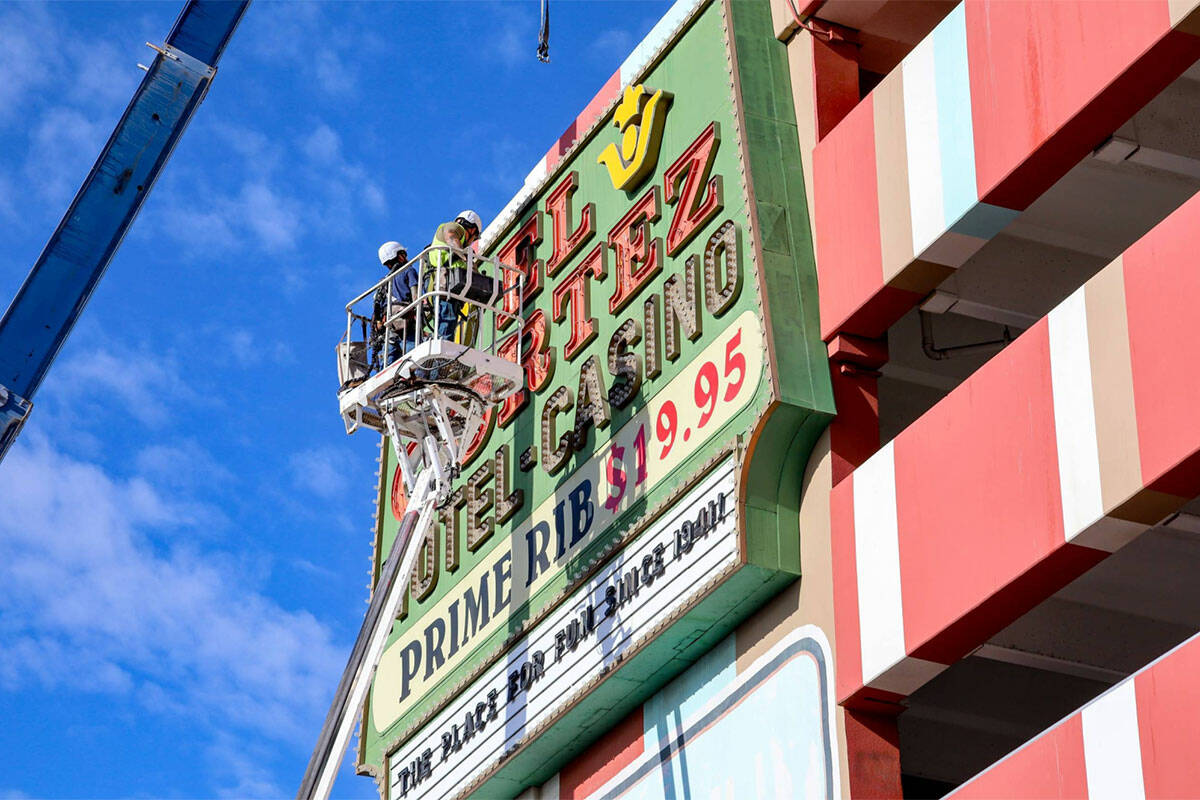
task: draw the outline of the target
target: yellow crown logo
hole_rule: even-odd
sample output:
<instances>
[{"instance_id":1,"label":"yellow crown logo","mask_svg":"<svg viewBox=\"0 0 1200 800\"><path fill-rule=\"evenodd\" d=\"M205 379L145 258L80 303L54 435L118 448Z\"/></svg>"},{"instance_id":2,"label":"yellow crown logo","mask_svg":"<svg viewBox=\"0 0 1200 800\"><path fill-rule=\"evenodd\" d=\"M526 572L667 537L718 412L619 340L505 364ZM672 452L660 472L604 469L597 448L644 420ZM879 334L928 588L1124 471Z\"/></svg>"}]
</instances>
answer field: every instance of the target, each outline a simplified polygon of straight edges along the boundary
<instances>
[{"instance_id":1,"label":"yellow crown logo","mask_svg":"<svg viewBox=\"0 0 1200 800\"><path fill-rule=\"evenodd\" d=\"M673 96L662 90L651 92L643 85L625 87L622 99L614 111L613 122L621 132L620 148L612 142L599 154L597 162L606 166L615 189L626 190L634 188L653 171L656 164L667 112Z\"/></svg>"}]
</instances>

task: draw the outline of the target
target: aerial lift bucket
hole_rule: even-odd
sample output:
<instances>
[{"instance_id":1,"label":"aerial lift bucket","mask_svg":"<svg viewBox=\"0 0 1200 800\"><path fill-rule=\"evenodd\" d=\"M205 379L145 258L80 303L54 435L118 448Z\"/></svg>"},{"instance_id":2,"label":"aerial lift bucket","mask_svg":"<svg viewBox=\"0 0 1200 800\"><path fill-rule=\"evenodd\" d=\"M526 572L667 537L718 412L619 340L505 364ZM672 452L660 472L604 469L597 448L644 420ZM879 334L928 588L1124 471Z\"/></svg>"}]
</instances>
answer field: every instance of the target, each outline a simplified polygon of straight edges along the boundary
<instances>
[{"instance_id":1,"label":"aerial lift bucket","mask_svg":"<svg viewBox=\"0 0 1200 800\"><path fill-rule=\"evenodd\" d=\"M524 388L521 358L523 273L518 269L456 248L430 247L414 258L418 290L415 297L394 297L398 284L389 276L347 304L347 332L338 347L339 408L349 434L363 427L389 434L409 503L399 534L380 571L370 606L297 796L301 800L325 800L329 794L358 712L361 708L424 538L435 519L435 509L445 503L464 456L494 405ZM502 356L500 330L510 324L515 329L504 337ZM364 302L372 303L369 316L357 307ZM363 334L359 340L352 337L356 324Z\"/></svg>"},{"instance_id":2,"label":"aerial lift bucket","mask_svg":"<svg viewBox=\"0 0 1200 800\"><path fill-rule=\"evenodd\" d=\"M457 463L484 423L488 408L523 388L520 341L523 275L519 269L469 251L443 246L430 246L402 268L415 271L416 295L400 297L402 284L389 275L348 303L346 335L338 345L339 408L349 434L364 426L390 435L398 462L405 464L404 443L419 441L435 432L447 452L449 473L456 474ZM501 335L501 328L515 323L513 334ZM514 338L501 356L501 345Z\"/></svg>"}]
</instances>

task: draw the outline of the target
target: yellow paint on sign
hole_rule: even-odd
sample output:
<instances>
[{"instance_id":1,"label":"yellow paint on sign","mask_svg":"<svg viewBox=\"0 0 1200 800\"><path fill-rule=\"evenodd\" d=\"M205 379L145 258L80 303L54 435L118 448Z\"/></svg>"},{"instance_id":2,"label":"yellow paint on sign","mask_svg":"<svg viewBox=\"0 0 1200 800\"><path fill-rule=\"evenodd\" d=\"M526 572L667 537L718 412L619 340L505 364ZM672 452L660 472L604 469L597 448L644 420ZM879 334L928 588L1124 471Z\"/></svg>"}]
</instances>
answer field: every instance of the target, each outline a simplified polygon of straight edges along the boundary
<instances>
[{"instance_id":1,"label":"yellow paint on sign","mask_svg":"<svg viewBox=\"0 0 1200 800\"><path fill-rule=\"evenodd\" d=\"M613 124L621 131L620 148L614 143L608 144L597 158L598 163L606 166L615 189L632 190L653 171L656 164L667 112L673 95L660 89L650 94L643 84L626 87L621 100L614 111Z\"/></svg>"}]
</instances>

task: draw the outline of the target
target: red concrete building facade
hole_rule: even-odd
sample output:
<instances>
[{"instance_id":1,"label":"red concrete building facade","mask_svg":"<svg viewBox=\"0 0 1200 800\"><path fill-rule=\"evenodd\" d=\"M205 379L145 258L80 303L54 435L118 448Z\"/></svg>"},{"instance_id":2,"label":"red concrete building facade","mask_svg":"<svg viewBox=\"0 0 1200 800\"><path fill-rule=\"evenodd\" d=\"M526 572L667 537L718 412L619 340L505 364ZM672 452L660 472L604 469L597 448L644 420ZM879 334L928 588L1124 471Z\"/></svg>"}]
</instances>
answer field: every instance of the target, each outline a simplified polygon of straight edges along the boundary
<instances>
[{"instance_id":1,"label":"red concrete building facade","mask_svg":"<svg viewBox=\"0 0 1200 800\"><path fill-rule=\"evenodd\" d=\"M833 795L843 797L1200 797L1200 775L1192 744L1200 738L1200 446L1200 57L1200 13L1194 0L890 2L886 0L771 0L776 37L787 52L819 285L820 332L827 345L837 413L800 480L801 578L736 630L731 652L740 679L752 662L802 629L818 631L832 654ZM646 760L679 761L692 745L681 727L676 748L652 754L649 700L528 797L623 796L614 780Z\"/></svg>"}]
</instances>

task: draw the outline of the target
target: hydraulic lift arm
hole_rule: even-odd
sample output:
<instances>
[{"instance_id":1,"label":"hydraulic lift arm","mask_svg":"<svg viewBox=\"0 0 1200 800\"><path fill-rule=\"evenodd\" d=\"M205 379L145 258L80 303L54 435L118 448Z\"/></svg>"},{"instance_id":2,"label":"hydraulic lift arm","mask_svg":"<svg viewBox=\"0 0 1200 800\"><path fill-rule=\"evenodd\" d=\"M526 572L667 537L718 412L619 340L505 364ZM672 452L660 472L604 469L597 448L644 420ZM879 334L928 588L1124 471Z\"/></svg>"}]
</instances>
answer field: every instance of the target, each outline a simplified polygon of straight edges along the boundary
<instances>
[{"instance_id":1,"label":"hydraulic lift arm","mask_svg":"<svg viewBox=\"0 0 1200 800\"><path fill-rule=\"evenodd\" d=\"M387 436L396 460L396 480L402 479L408 508L373 590L369 607L298 792L297 800L327 800L352 732L371 685L422 546L435 521L435 511L449 501L453 481L459 476L462 462L483 426L487 410L525 387L520 337L514 340L512 352L500 355L502 321L523 325L524 273L518 268L468 250L433 245L415 256L417 296L393 297L390 274L346 304L346 335L338 345L339 409L349 434L364 427ZM446 298L473 305L479 329L458 342L437 337ZM406 345L382 349L383 364L372 364L365 359L370 338L364 329L362 342L353 338L357 320L383 326L388 338L397 333ZM376 318L374 296L381 289L387 293L386 314ZM432 256L450 255L452 268L437 267ZM363 317L356 309L359 303L370 303L373 317ZM365 736L370 720L363 719Z\"/></svg>"},{"instance_id":2,"label":"hydraulic lift arm","mask_svg":"<svg viewBox=\"0 0 1200 800\"><path fill-rule=\"evenodd\" d=\"M82 186L0 322L0 460L7 452L32 408L32 398L99 281L215 75L217 62L248 6L249 0L189 0L152 64Z\"/></svg>"},{"instance_id":3,"label":"hydraulic lift arm","mask_svg":"<svg viewBox=\"0 0 1200 800\"><path fill-rule=\"evenodd\" d=\"M434 521L435 501L434 488L427 479L410 506L402 521L391 551L382 568L364 620L297 794L298 800L326 800L330 793L356 721L398 611L422 542Z\"/></svg>"}]
</instances>

